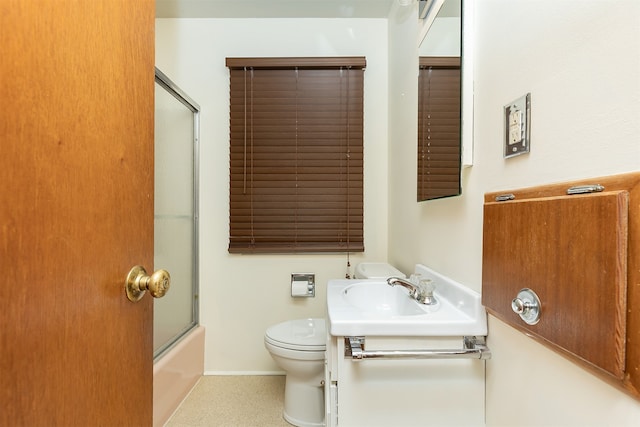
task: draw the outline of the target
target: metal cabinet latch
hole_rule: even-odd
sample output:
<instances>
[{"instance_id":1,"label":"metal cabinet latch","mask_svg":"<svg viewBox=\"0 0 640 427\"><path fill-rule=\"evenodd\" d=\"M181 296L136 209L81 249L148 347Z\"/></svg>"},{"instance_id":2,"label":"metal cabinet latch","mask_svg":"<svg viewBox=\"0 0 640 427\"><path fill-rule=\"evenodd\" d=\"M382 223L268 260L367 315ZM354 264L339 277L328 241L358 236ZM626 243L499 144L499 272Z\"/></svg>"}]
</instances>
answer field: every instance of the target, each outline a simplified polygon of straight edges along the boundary
<instances>
[{"instance_id":1,"label":"metal cabinet latch","mask_svg":"<svg viewBox=\"0 0 640 427\"><path fill-rule=\"evenodd\" d=\"M521 289L516 297L512 302L511 306L513 311L520 316L523 321L530 325L534 325L538 323L541 314L540 307L540 302L539 298L535 292L528 288Z\"/></svg>"},{"instance_id":2,"label":"metal cabinet latch","mask_svg":"<svg viewBox=\"0 0 640 427\"><path fill-rule=\"evenodd\" d=\"M594 184L592 185L586 185L570 187L567 191L567 195L584 194L598 192L602 192L605 188L605 187L599 184Z\"/></svg>"}]
</instances>

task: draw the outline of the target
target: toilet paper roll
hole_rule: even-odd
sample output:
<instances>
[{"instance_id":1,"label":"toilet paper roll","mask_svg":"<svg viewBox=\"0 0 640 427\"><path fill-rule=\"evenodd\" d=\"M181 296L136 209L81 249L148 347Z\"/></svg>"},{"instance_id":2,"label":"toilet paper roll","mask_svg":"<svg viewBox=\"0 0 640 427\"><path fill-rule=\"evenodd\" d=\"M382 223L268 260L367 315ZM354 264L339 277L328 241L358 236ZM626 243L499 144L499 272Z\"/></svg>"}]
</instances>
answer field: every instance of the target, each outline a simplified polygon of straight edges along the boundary
<instances>
[{"instance_id":1,"label":"toilet paper roll","mask_svg":"<svg viewBox=\"0 0 640 427\"><path fill-rule=\"evenodd\" d=\"M308 281L297 281L293 280L291 284L291 295L294 297L309 296L310 292L308 286Z\"/></svg>"}]
</instances>

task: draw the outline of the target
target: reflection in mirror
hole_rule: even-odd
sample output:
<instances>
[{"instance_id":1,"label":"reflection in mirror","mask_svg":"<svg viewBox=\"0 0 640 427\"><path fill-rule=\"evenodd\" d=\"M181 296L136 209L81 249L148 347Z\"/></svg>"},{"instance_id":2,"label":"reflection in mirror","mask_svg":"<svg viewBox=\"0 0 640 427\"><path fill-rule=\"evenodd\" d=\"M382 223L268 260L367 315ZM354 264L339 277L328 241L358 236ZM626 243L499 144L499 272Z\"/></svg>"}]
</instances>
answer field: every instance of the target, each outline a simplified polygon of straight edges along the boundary
<instances>
[{"instance_id":1,"label":"reflection in mirror","mask_svg":"<svg viewBox=\"0 0 640 427\"><path fill-rule=\"evenodd\" d=\"M418 103L418 167L417 200L421 201L453 196L461 194L460 174L461 156L461 0L447 0L436 2L419 2L428 4L429 10L420 15L427 28L419 48Z\"/></svg>"}]
</instances>

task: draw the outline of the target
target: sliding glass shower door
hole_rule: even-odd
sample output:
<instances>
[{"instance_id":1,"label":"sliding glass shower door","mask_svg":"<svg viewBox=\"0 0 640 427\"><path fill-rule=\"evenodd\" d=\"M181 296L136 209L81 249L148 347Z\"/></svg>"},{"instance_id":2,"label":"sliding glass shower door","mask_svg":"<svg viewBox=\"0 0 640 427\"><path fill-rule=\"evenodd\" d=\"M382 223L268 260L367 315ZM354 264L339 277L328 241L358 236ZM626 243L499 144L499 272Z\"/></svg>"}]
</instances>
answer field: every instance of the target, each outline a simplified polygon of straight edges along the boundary
<instances>
[{"instance_id":1,"label":"sliding glass shower door","mask_svg":"<svg viewBox=\"0 0 640 427\"><path fill-rule=\"evenodd\" d=\"M198 164L199 106L156 67L155 112L155 219L154 224L155 250L154 255L155 269L163 268L171 273L171 288L164 298L154 300L154 359L158 358L184 335L198 324L198 309L197 305L198 287Z\"/></svg>"}]
</instances>

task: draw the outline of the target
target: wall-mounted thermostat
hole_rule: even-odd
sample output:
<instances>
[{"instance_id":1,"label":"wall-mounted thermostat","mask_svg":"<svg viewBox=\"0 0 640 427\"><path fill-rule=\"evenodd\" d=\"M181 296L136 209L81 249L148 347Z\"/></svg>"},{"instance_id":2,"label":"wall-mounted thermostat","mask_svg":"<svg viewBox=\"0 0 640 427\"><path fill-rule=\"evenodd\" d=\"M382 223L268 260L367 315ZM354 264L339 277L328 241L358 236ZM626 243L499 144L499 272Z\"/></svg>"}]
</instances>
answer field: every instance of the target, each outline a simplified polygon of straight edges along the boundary
<instances>
[{"instance_id":1,"label":"wall-mounted thermostat","mask_svg":"<svg viewBox=\"0 0 640 427\"><path fill-rule=\"evenodd\" d=\"M505 140L504 157L507 158L530 152L530 135L531 103L531 94L529 93L524 96L510 103L504 107L505 125Z\"/></svg>"}]
</instances>

